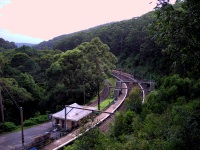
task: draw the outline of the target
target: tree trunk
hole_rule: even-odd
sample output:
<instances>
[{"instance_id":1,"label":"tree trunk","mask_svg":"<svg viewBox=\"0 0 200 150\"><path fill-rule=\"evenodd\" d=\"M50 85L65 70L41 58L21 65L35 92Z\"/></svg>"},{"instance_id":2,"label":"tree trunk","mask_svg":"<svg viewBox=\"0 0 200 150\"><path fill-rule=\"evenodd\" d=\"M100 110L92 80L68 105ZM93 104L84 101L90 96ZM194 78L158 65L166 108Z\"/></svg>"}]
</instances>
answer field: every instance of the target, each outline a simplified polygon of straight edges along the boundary
<instances>
[{"instance_id":1,"label":"tree trunk","mask_svg":"<svg viewBox=\"0 0 200 150\"><path fill-rule=\"evenodd\" d=\"M99 87L99 83L98 81L97 88L98 100L98 110L100 110L100 100Z\"/></svg>"},{"instance_id":2,"label":"tree trunk","mask_svg":"<svg viewBox=\"0 0 200 150\"><path fill-rule=\"evenodd\" d=\"M4 131L4 117L3 104L2 102L3 100L1 92L1 88L0 90L0 103L1 115L2 119L3 129Z\"/></svg>"}]
</instances>

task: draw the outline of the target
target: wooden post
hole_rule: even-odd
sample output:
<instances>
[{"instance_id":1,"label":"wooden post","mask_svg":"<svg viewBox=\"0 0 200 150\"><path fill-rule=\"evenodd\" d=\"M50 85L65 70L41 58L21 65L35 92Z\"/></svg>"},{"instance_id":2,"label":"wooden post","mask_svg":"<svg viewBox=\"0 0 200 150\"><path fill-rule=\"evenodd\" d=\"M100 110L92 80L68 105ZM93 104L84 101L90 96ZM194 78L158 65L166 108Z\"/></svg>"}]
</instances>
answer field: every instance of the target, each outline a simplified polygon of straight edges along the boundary
<instances>
[{"instance_id":1,"label":"wooden post","mask_svg":"<svg viewBox=\"0 0 200 150\"><path fill-rule=\"evenodd\" d=\"M24 147L24 137L23 124L23 109L24 108L20 107L20 111L21 123L21 128L22 142L22 147Z\"/></svg>"},{"instance_id":2,"label":"wooden post","mask_svg":"<svg viewBox=\"0 0 200 150\"><path fill-rule=\"evenodd\" d=\"M98 100L98 110L100 110L100 100L99 87L99 83L98 81L97 88Z\"/></svg>"},{"instance_id":3,"label":"wooden post","mask_svg":"<svg viewBox=\"0 0 200 150\"><path fill-rule=\"evenodd\" d=\"M22 142L21 140L22 144L23 149L24 147L24 137L23 124L23 108L18 105L18 104L13 98L5 86L2 84L2 86L8 94L12 100L19 110L20 112L21 124L21 128Z\"/></svg>"},{"instance_id":4,"label":"wooden post","mask_svg":"<svg viewBox=\"0 0 200 150\"><path fill-rule=\"evenodd\" d=\"M83 83L83 92L84 102L84 106L85 104L85 80Z\"/></svg>"},{"instance_id":5,"label":"wooden post","mask_svg":"<svg viewBox=\"0 0 200 150\"><path fill-rule=\"evenodd\" d=\"M66 131L67 129L67 120L66 122L67 116L66 117L67 114L67 109L66 111L67 107L66 109L67 105L65 105L65 118L64 125L65 123L64 127Z\"/></svg>"}]
</instances>

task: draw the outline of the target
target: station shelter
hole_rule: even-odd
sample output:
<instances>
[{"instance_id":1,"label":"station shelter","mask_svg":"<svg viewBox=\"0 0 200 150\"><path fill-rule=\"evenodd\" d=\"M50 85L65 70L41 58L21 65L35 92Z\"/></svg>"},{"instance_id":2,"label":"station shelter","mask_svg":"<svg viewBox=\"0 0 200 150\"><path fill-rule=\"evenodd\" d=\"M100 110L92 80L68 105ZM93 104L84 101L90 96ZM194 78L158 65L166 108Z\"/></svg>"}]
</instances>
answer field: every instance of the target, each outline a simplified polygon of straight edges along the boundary
<instances>
[{"instance_id":1,"label":"station shelter","mask_svg":"<svg viewBox=\"0 0 200 150\"><path fill-rule=\"evenodd\" d=\"M66 130L71 130L76 127L80 125L81 120L82 120L86 117L90 115L91 115L94 110L98 110L97 109L96 107L84 106L82 106L76 103L74 103L66 107L66 110L64 109L52 115L52 120L53 126L55 125L59 126L64 129L65 129L65 118L66 120ZM64 116L66 115L66 117ZM66 111L66 114L65 113Z\"/></svg>"}]
</instances>

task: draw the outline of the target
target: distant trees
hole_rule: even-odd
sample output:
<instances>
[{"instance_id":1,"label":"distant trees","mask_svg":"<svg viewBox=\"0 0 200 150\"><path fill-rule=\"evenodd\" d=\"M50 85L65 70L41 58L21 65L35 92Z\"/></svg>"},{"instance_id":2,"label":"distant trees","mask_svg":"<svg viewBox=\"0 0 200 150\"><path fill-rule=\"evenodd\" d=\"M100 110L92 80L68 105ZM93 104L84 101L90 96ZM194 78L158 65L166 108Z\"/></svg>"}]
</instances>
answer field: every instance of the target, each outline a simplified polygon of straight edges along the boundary
<instances>
[{"instance_id":1,"label":"distant trees","mask_svg":"<svg viewBox=\"0 0 200 150\"><path fill-rule=\"evenodd\" d=\"M22 46L21 48L2 50L0 53L0 87L2 91L4 110L6 111L5 116L5 121L11 121L15 123L15 124L19 124L18 118L20 117L18 113L16 115L17 108L11 99L10 94L13 98L20 106L24 107L24 118L27 119L33 116L36 111L41 111L43 114L46 110L46 109L38 107L39 103L41 103L45 100L46 96L45 97L46 90L44 89L44 85L47 79L48 78L44 77L46 69L48 69L48 65L44 68L40 69L40 64L39 62L40 58L46 54L52 54L52 57L55 53L50 51L45 53L41 51L37 51L31 48L26 46ZM9 93L4 89L6 88ZM5 88L1 87L4 86Z\"/></svg>"},{"instance_id":2,"label":"distant trees","mask_svg":"<svg viewBox=\"0 0 200 150\"><path fill-rule=\"evenodd\" d=\"M156 90L149 93L147 97L146 102L142 104L140 92L137 88L132 91L126 100L127 108L125 111L117 114L108 134L102 134L97 130L93 130L76 142L72 149L88 148L95 149L173 149L199 149L200 131L199 111L200 107L199 50L199 2L194 2L190 0L185 0L172 6L165 1L161 1L162 8L158 8L154 13L151 12L140 17L125 21L109 24L85 31L76 33L69 35L64 39L60 37L55 39L56 43L50 40L49 48L53 47L60 50L44 50L36 51L28 47L24 47L13 50L0 49L0 82L5 85L20 105L25 106L26 118L32 116L40 108L41 113L49 109L54 111L63 105L73 102L84 103L98 93L100 85L115 66L117 59L111 52L117 55L119 59L119 63L117 65L127 71L133 72L136 77L142 77L156 80ZM7 115L5 116L6 120L16 122L16 116L12 116L15 111L13 104L3 90L3 101ZM100 38L94 38L97 34ZM49 42L43 42L44 45Z\"/></svg>"},{"instance_id":3,"label":"distant trees","mask_svg":"<svg viewBox=\"0 0 200 150\"><path fill-rule=\"evenodd\" d=\"M58 49L64 51L71 49L73 49L82 42L86 42L90 41L93 37L100 37L101 41L109 46L111 52L119 58L118 66L124 68L129 71L134 67L136 76L141 77L143 73L145 77L146 76L150 76L148 75L153 72L158 72L159 75L162 71L165 76L169 71L165 68L166 65L162 65L164 61L165 64L169 62L167 58L163 58L162 47L158 47L155 42L151 37L148 37L148 29L149 25L156 19L155 15L151 12L140 17L129 20L113 23L112 23L97 27L84 31L79 32L64 36L60 39L54 38L56 39L46 42L49 43L54 43L53 49ZM137 66L149 66L141 71L141 69ZM157 63L159 67L155 68L153 64ZM157 49L156 51L153 49Z\"/></svg>"},{"instance_id":4,"label":"distant trees","mask_svg":"<svg viewBox=\"0 0 200 150\"><path fill-rule=\"evenodd\" d=\"M108 24L68 35L56 38L46 43L54 43L53 49L59 49L63 51L73 49L78 45L83 42L89 41L93 38L97 36L106 44L110 47L110 51L114 54L119 57L119 61L118 66L124 68L128 71L130 71L134 68L135 76L139 78L145 77L146 78L150 78L150 74L154 74L154 77L168 75L172 72L184 76L192 76L198 78L199 71L198 67L199 61L199 49L198 45L199 37L197 34L199 30L198 26L199 22L198 15L199 17L198 3L195 4L191 1L181 1L172 6L166 1L159 1L160 4L155 13L151 12L140 17L129 20Z\"/></svg>"},{"instance_id":5,"label":"distant trees","mask_svg":"<svg viewBox=\"0 0 200 150\"><path fill-rule=\"evenodd\" d=\"M12 49L17 48L17 47L14 42L10 42L5 40L2 38L0 38L0 47L6 49Z\"/></svg>"},{"instance_id":6,"label":"distant trees","mask_svg":"<svg viewBox=\"0 0 200 150\"><path fill-rule=\"evenodd\" d=\"M115 63L117 62L117 58L111 53L109 47L103 43L99 38L93 38L90 42L86 42L76 46L74 49L63 52L56 50L43 50L37 51L27 46L23 46L12 50L8 50L0 52L0 76L1 74L0 82L7 87L8 91L12 94L14 99L18 102L20 106L24 106L25 118L26 119L33 116L38 109L43 113L47 110L57 111L56 109L63 105L69 104L73 102L77 102L82 104L87 102L95 95L100 92L100 87L103 83L105 78L111 73L111 70L115 68ZM3 95L5 102L5 109L13 108L7 111L10 113L5 117L6 121L10 120L15 122L14 116L11 116L12 112L15 111L14 105L12 108L12 101L9 101L10 97L3 91Z\"/></svg>"},{"instance_id":7,"label":"distant trees","mask_svg":"<svg viewBox=\"0 0 200 150\"><path fill-rule=\"evenodd\" d=\"M149 13L137 18L132 19L119 22L111 23L96 27L92 28L88 30L78 32L67 35L63 35L62 37L57 37L52 40L45 42L43 42L35 47L38 47L43 46L43 48L46 42L46 46L51 45L51 48L56 49L58 49L64 51L72 49L76 48L75 47L83 42L87 42L96 37L99 37L103 43L107 44L110 48L110 51L117 56L119 56L122 54L126 54L126 57L133 53L134 53L134 57L140 50L140 46L144 41L147 34L146 30L149 23L151 23L154 19L152 13Z\"/></svg>"},{"instance_id":8,"label":"distant trees","mask_svg":"<svg viewBox=\"0 0 200 150\"><path fill-rule=\"evenodd\" d=\"M3 72L4 67L7 62L6 58L5 57L1 52L0 55L0 76Z\"/></svg>"},{"instance_id":9,"label":"distant trees","mask_svg":"<svg viewBox=\"0 0 200 150\"><path fill-rule=\"evenodd\" d=\"M168 4L168 0L164 1L159 0L161 7L157 8L156 13L150 17L157 17L148 28L150 34L148 36L146 25L144 31L133 35L130 34L128 41L129 41L135 44L129 47L137 49L139 51L130 52L129 48L127 52L131 55L127 57L124 50L120 57L127 60L123 62L121 60L121 65L134 70L137 75L142 72L144 76L149 77L149 73L153 73L157 80L156 85L156 90L151 92L147 97L146 101L142 106L138 91L132 91L127 99L127 110L117 114L109 132L101 143L97 143L96 149L99 149L103 142L106 146L104 149L200 149L199 139L200 125L199 118L200 98L199 89L200 85L199 78L199 35L199 2L189 0L181 1L173 6ZM137 33L137 29L132 33Z\"/></svg>"}]
</instances>

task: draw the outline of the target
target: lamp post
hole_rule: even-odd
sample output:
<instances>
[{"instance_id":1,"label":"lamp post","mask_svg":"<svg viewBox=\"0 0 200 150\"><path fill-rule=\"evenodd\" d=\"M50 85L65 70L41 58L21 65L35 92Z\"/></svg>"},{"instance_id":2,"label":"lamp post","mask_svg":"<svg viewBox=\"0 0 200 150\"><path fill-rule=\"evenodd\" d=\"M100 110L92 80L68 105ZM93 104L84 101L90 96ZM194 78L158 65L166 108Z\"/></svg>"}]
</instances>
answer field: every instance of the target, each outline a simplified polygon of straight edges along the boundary
<instances>
[{"instance_id":1,"label":"lamp post","mask_svg":"<svg viewBox=\"0 0 200 150\"><path fill-rule=\"evenodd\" d=\"M66 122L67 116L67 105L65 105L65 116L64 127L66 131L67 129L67 120Z\"/></svg>"},{"instance_id":2,"label":"lamp post","mask_svg":"<svg viewBox=\"0 0 200 150\"><path fill-rule=\"evenodd\" d=\"M85 106L85 79L84 77L83 86L83 92L84 104Z\"/></svg>"},{"instance_id":3,"label":"lamp post","mask_svg":"<svg viewBox=\"0 0 200 150\"><path fill-rule=\"evenodd\" d=\"M22 143L23 148L24 146L24 137L23 124L23 109L24 108L20 107L20 111L21 125L21 129Z\"/></svg>"}]
</instances>

